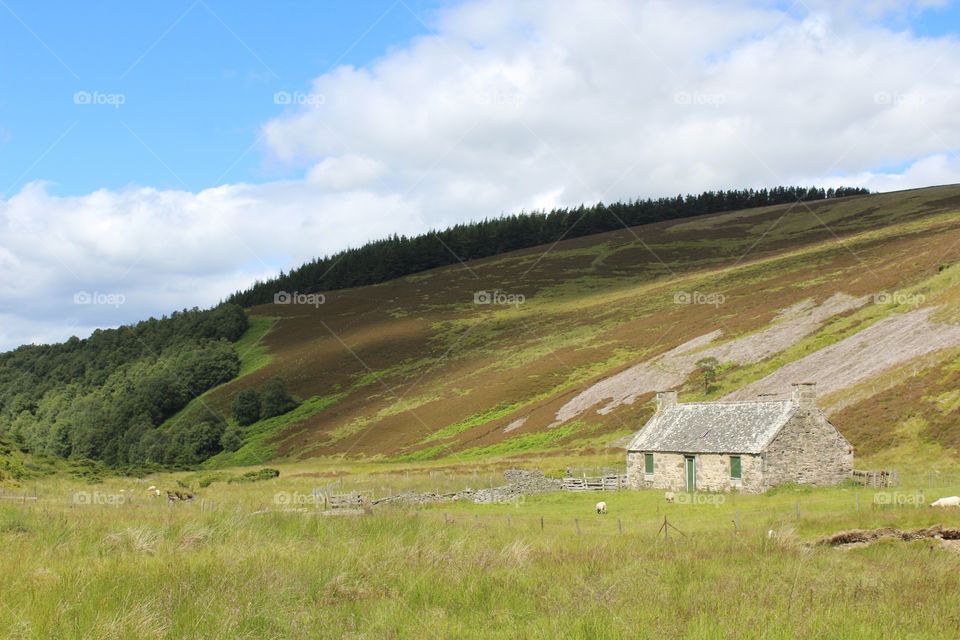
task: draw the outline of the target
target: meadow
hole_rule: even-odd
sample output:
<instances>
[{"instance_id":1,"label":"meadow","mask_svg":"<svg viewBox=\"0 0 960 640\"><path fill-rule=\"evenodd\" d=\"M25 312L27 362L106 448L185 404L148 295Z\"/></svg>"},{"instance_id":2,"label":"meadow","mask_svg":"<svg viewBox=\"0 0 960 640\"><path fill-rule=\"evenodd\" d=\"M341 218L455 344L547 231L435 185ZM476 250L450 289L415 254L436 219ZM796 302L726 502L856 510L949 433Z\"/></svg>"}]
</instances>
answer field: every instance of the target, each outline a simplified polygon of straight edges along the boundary
<instances>
[{"instance_id":1,"label":"meadow","mask_svg":"<svg viewBox=\"0 0 960 640\"><path fill-rule=\"evenodd\" d=\"M942 511L925 505L938 496L960 493L960 476L917 474L901 478L900 487L879 491L851 485L824 489L785 487L764 495L698 494L668 504L660 491L548 493L499 504L452 503L422 507L380 506L358 516L327 516L310 500L315 491L371 490L377 495L410 489L443 491L499 483L500 468L486 464L473 467L304 463L280 466L279 478L255 483L228 483L239 471L222 472L210 485L198 489L202 473L163 474L144 478L111 477L93 485L58 473L6 489L0 508L0 636L11 638L742 638L954 638L960 625L960 554L938 540L892 541L836 549L815 542L845 529L960 527L960 511ZM161 488L194 487L196 500L180 504L146 496L150 484ZM594 512L598 498L610 505L606 516ZM668 537L661 530L665 517L670 524Z\"/></svg>"}]
</instances>

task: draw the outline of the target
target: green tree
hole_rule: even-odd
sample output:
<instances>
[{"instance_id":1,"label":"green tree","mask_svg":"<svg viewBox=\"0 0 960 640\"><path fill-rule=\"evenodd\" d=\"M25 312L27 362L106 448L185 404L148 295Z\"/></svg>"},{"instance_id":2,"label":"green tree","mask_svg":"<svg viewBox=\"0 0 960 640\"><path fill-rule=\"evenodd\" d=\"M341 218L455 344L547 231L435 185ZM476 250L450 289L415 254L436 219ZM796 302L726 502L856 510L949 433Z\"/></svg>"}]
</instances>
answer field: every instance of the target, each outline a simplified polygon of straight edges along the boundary
<instances>
[{"instance_id":1,"label":"green tree","mask_svg":"<svg viewBox=\"0 0 960 640\"><path fill-rule=\"evenodd\" d=\"M716 378L719 361L713 356L703 358L697 361L696 365L700 370L703 377L704 385L704 395L709 394L712 385Z\"/></svg>"},{"instance_id":2,"label":"green tree","mask_svg":"<svg viewBox=\"0 0 960 640\"><path fill-rule=\"evenodd\" d=\"M220 440L220 444L223 450L232 452L237 450L243 445L243 437L241 428L234 425L232 425L226 428Z\"/></svg>"},{"instance_id":3,"label":"green tree","mask_svg":"<svg viewBox=\"0 0 960 640\"><path fill-rule=\"evenodd\" d=\"M261 407L260 416L263 418L269 418L284 414L296 407L297 404L287 391L286 386L286 381L281 377L272 377L265 382L261 397Z\"/></svg>"},{"instance_id":4,"label":"green tree","mask_svg":"<svg viewBox=\"0 0 960 640\"><path fill-rule=\"evenodd\" d=\"M233 415L239 425L246 426L257 422L261 416L261 401L256 389L252 388L241 390L237 395L233 404Z\"/></svg>"}]
</instances>

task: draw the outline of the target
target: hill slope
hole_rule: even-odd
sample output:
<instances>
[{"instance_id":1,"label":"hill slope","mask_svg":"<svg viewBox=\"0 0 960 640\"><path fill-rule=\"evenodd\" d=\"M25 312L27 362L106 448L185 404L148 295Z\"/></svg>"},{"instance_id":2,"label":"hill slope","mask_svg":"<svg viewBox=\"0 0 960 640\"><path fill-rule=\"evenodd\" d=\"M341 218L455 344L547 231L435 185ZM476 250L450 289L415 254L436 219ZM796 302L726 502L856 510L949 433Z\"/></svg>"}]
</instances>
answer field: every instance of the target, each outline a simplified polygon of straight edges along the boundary
<instances>
[{"instance_id":1,"label":"hill slope","mask_svg":"<svg viewBox=\"0 0 960 640\"><path fill-rule=\"evenodd\" d=\"M443 268L373 286L329 292L322 304L266 304L250 310L259 365L204 396L204 404L228 415L235 394L279 374L304 402L295 412L247 427L247 443L236 453L218 455L213 464L336 455L423 459L603 449L639 427L652 411L651 395L659 388L680 386L682 399L740 397L781 391L798 379L821 380L824 404L860 454L880 459L922 447L931 455L952 457L960 444L958 379L960 363L960 186L943 187L772 207L660 223L585 237ZM706 394L697 361L710 356L719 362L716 379ZM176 418L190 415L197 402Z\"/></svg>"}]
</instances>

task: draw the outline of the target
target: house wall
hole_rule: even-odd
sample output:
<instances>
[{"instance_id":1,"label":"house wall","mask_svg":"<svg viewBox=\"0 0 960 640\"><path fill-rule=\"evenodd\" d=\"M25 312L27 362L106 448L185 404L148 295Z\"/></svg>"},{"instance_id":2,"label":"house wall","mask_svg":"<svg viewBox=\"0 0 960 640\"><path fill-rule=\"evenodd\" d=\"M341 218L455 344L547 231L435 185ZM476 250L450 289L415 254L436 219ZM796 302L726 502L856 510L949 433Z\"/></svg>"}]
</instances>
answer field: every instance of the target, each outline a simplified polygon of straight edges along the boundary
<instances>
[{"instance_id":1,"label":"house wall","mask_svg":"<svg viewBox=\"0 0 960 640\"><path fill-rule=\"evenodd\" d=\"M720 491L741 490L747 492L758 492L764 490L763 475L763 463L759 456L745 454L741 455L741 480L738 484L730 478L730 456L726 454L694 454L696 462L697 491ZM654 453L654 474L648 477L644 472L644 452L632 452L627 453L627 484L632 488L654 488L675 491L685 491L686 485L684 459L686 455L679 453Z\"/></svg>"},{"instance_id":2,"label":"house wall","mask_svg":"<svg viewBox=\"0 0 960 640\"><path fill-rule=\"evenodd\" d=\"M827 419L820 409L800 410L783 427L764 452L763 480L764 488L784 483L792 482L801 484L830 485L839 483L849 477L853 467L853 451L851 446Z\"/></svg>"}]
</instances>

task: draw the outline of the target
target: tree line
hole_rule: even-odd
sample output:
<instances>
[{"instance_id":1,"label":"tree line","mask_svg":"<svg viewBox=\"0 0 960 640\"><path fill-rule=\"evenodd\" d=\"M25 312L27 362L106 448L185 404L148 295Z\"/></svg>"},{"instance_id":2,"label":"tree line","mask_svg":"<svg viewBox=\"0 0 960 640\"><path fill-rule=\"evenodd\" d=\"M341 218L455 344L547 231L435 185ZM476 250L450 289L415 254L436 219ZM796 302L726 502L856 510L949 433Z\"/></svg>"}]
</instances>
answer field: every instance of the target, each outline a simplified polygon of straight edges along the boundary
<instances>
[{"instance_id":1,"label":"tree line","mask_svg":"<svg viewBox=\"0 0 960 640\"><path fill-rule=\"evenodd\" d=\"M224 304L208 310L191 309L116 329L98 330L85 340L74 337L61 344L24 346L0 355L0 434L24 451L63 458L90 458L115 466L148 464L189 465L202 461L221 450L226 421L211 411L201 411L162 430L158 427L198 395L237 376L241 364L233 344L248 327L247 315L238 305Z\"/></svg>"},{"instance_id":2,"label":"tree line","mask_svg":"<svg viewBox=\"0 0 960 640\"><path fill-rule=\"evenodd\" d=\"M312 293L374 284L457 262L487 257L514 250L552 243L563 238L572 238L661 221L728 211L868 194L869 190L855 187L823 188L782 186L768 189L706 191L702 194L640 200L557 209L546 212L522 213L457 225L442 231L433 231L411 237L396 235L314 260L265 282L256 281L250 288L233 294L228 301L245 307L272 302L277 291Z\"/></svg>"}]
</instances>

